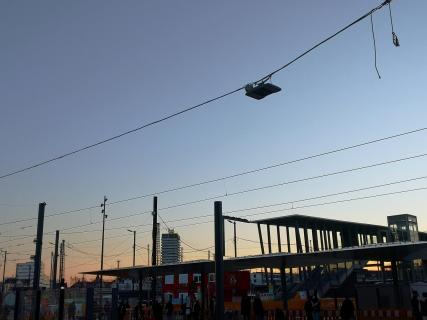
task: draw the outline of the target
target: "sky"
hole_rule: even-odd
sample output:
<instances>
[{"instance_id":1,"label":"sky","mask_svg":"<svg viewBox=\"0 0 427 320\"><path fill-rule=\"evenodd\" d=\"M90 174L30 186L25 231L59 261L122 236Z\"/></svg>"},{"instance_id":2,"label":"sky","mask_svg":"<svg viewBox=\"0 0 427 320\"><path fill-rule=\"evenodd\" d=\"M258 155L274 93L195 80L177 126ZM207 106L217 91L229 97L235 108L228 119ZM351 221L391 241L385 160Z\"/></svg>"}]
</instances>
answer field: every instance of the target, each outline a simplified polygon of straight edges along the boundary
<instances>
[{"instance_id":1,"label":"sky","mask_svg":"<svg viewBox=\"0 0 427 320\"><path fill-rule=\"evenodd\" d=\"M126 131L252 82L282 65L380 3L376 1L233 1L202 2L193 0L183 2L161 1L41 1L1 1L0 6L0 175L19 169ZM46 215L100 205L105 194L111 202L230 175L424 127L427 117L425 84L427 45L425 40L427 3L421 0L406 1L396 0L392 3L394 27L402 46L393 47L388 8L373 14L380 80L376 74L370 20L366 19L274 76L272 80L283 91L259 101L246 97L242 91L191 112L114 141L21 174L0 179L0 223L36 217L39 202L47 202ZM213 243L213 199L183 206L175 205L215 197L223 202L224 211L284 202L419 177L426 175L424 157L364 170L232 196L234 192L426 153L427 130L376 144L197 187L158 195L160 209L159 214L170 228L175 228L185 242L184 259L206 258ZM99 267L101 227L101 211L97 208L46 218L42 259L48 272L55 229L67 243L66 277ZM397 195L291 210L289 205L280 206L285 211L255 216L263 218L294 213L386 225L386 215L405 213L418 215L420 230L427 230L426 192L421 190ZM137 229L137 264L146 264L150 232L152 196L107 207L106 267L131 264L132 234L126 229ZM36 232L36 221L0 225L0 248L10 251L7 275L14 275L15 263L27 261L34 252L33 238ZM328 198L331 201L425 187L427 182L420 180ZM249 241L257 239L254 226L238 224L238 251L240 255L260 253L258 245ZM227 254L232 255L231 225L226 226ZM326 202L313 199L294 206Z\"/></svg>"}]
</instances>

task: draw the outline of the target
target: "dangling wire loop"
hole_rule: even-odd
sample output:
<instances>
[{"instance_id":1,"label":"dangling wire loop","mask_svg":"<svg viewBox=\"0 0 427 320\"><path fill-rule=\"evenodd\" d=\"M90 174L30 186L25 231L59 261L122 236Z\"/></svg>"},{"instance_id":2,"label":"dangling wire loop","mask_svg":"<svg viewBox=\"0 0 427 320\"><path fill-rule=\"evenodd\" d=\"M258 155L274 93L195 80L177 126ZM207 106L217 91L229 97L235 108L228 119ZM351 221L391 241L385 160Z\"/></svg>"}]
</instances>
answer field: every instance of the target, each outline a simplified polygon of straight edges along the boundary
<instances>
[{"instance_id":1,"label":"dangling wire loop","mask_svg":"<svg viewBox=\"0 0 427 320\"><path fill-rule=\"evenodd\" d=\"M391 4L390 2L388 3L389 11L390 20L392 32L393 45L394 43L395 47L399 47L400 45L399 39L398 38L395 32L394 33L394 28L392 14L391 8Z\"/></svg>"},{"instance_id":2,"label":"dangling wire loop","mask_svg":"<svg viewBox=\"0 0 427 320\"><path fill-rule=\"evenodd\" d=\"M377 55L376 42L374 30L373 19L372 14L372 12L370 16L371 26L372 36L373 40L374 52L374 59L375 67L377 74L379 78L380 80L381 78L379 71L377 67Z\"/></svg>"}]
</instances>

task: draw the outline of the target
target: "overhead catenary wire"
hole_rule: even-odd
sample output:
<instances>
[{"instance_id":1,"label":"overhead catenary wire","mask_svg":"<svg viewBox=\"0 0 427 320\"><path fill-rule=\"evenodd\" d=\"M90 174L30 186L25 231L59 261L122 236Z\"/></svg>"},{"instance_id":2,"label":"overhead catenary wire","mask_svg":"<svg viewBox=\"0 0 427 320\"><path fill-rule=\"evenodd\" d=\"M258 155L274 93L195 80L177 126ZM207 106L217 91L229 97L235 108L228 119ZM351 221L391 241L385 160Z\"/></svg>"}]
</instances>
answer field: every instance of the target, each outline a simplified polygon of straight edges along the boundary
<instances>
[{"instance_id":1,"label":"overhead catenary wire","mask_svg":"<svg viewBox=\"0 0 427 320\"><path fill-rule=\"evenodd\" d=\"M235 178L268 170L305 161L349 150L354 149L389 140L394 139L413 134L422 132L427 130L427 127L423 127L412 130L380 138L375 139L352 145L338 148L315 154L266 166L233 174L213 179L206 180L195 183L166 189L142 195L111 202L107 205L112 205L130 201L163 194L178 191L185 189L191 188ZM73 210L77 212L81 210ZM64 213L71 212L69 211Z\"/></svg>"},{"instance_id":2,"label":"overhead catenary wire","mask_svg":"<svg viewBox=\"0 0 427 320\"><path fill-rule=\"evenodd\" d=\"M371 199L388 196L408 193L427 190L427 187L422 187L418 188L414 188L390 192L364 196L344 199L326 202L312 204L301 206L295 206L288 208L282 208L274 210L258 212L257 213L241 215L237 215L237 217L245 218L250 217L262 215L268 215L268 214L295 210L299 209L316 207L329 205L362 200ZM208 220L210 221L205 221L196 223L181 225L177 225L173 228L180 228L185 227L205 224L215 222L212 220ZM227 211L223 213L228 213Z\"/></svg>"},{"instance_id":3,"label":"overhead catenary wire","mask_svg":"<svg viewBox=\"0 0 427 320\"><path fill-rule=\"evenodd\" d=\"M333 201L313 204L295 207L287 208L258 213L244 215L241 217L247 217L261 215L265 215L280 212L293 210L307 208L336 204L355 201L370 199L375 198L388 196L401 194L414 192L427 190L427 187L421 187L419 188L415 188L384 193L371 195L352 198Z\"/></svg>"},{"instance_id":4,"label":"overhead catenary wire","mask_svg":"<svg viewBox=\"0 0 427 320\"><path fill-rule=\"evenodd\" d=\"M254 188L250 188L212 197L210 197L173 205L158 209L158 211L168 210L179 207L226 197L230 197L247 193L268 189L302 182L325 178L328 177L372 168L420 158L427 156L427 153L422 153L397 159L375 163L343 170L335 171L313 176L291 180L269 185L262 186ZM148 210L143 212L113 218L109 221L116 221L152 212ZM61 230L61 231L79 228L100 223L101 221L94 222L66 228ZM13 242L33 237L34 235L30 236L24 236L20 238L16 238L3 241L0 241L0 244ZM54 234L55 230L46 232L46 234ZM424 177L418 177L414 179L421 179Z\"/></svg>"},{"instance_id":5,"label":"overhead catenary wire","mask_svg":"<svg viewBox=\"0 0 427 320\"><path fill-rule=\"evenodd\" d=\"M210 99L204 101L198 104L188 107L176 112L145 124L91 144L86 145L63 154L28 166L21 169L16 170L0 175L0 179L2 179L40 167L76 154L96 147L142 130L186 113L200 108L206 105L226 97L243 90L246 86L240 86L234 89ZM256 82L265 81L271 78L272 76L288 67L302 58L314 50L337 36L343 32L366 18L382 8L386 5L390 4L392 0L387 0L385 1L368 12L334 33L305 51L290 61L262 77Z\"/></svg>"},{"instance_id":6,"label":"overhead catenary wire","mask_svg":"<svg viewBox=\"0 0 427 320\"><path fill-rule=\"evenodd\" d=\"M290 208L282 208L274 210L258 212L252 214L238 215L238 217L250 217L264 215L268 215L274 213L297 210L299 209L310 208L329 205L370 199L408 193L427 190L427 187L421 187L419 188L414 188L384 193L382 193L364 196L344 199L326 202L312 204L300 206L293 206ZM208 220L210 221L205 221L188 224L173 226L178 229L185 227L200 225L206 224L215 222L212 220ZM96 239L86 240L85 241L75 242L72 244L74 245L92 242L96 242L101 241L101 237ZM192 249L200 251L208 250L210 248L202 248L204 249L195 248L187 243L184 244ZM107 237L104 239L111 239L122 238L123 234L118 236ZM236 210L233 211L225 212L223 213L227 213L236 212ZM194 219L197 217L191 217Z\"/></svg>"},{"instance_id":7,"label":"overhead catenary wire","mask_svg":"<svg viewBox=\"0 0 427 320\"><path fill-rule=\"evenodd\" d=\"M143 195L112 202L108 205L112 205L125 202L152 196L185 189L212 183L238 177L263 171L308 160L352 149L376 143L412 134L427 130L427 126L409 131L377 139L372 140L357 144L336 149L312 155L263 167L230 175L218 178L178 187L167 189L153 193ZM83 208L59 212L46 215L45 218L70 214L100 207L97 205ZM13 224L35 220L38 219L35 217L31 217L10 221L0 223L0 226ZM221 196L217 196L200 201L212 200ZM148 210L143 213L152 213ZM110 219L111 222L114 218ZM141 214L139 213L134 215Z\"/></svg>"}]
</instances>

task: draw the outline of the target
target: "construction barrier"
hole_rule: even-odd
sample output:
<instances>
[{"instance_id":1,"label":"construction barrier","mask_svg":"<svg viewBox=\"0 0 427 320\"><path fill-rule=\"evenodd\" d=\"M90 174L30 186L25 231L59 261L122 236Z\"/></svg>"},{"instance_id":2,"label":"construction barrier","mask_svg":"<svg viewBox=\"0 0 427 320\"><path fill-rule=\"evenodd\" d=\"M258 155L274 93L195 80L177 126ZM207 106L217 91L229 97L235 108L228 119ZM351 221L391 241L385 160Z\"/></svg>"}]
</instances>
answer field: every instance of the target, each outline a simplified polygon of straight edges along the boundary
<instances>
[{"instance_id":1,"label":"construction barrier","mask_svg":"<svg viewBox=\"0 0 427 320\"><path fill-rule=\"evenodd\" d=\"M379 320L386 319L400 319L404 320L407 319L413 319L412 311L408 310L393 310L387 309L389 310L363 310L358 312L358 319L366 320L370 320L379 319Z\"/></svg>"}]
</instances>

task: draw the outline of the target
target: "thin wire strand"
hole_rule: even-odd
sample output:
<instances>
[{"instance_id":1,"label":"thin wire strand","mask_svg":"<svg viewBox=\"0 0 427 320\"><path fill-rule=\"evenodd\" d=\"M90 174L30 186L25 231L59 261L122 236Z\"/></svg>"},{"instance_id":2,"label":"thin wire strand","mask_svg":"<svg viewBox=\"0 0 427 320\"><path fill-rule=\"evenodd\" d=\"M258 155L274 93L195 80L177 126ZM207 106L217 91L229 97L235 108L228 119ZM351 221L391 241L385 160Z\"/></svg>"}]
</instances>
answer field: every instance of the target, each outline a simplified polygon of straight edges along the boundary
<instances>
[{"instance_id":1,"label":"thin wire strand","mask_svg":"<svg viewBox=\"0 0 427 320\"><path fill-rule=\"evenodd\" d=\"M332 35L326 38L322 41L312 47L301 54L291 61L258 80L257 82L265 80L270 78L275 74L286 68L306 55L317 48L338 35L366 18L374 13L374 12L379 10L391 2L391 0L387 0L375 8L371 10L359 18L355 20Z\"/></svg>"},{"instance_id":2,"label":"thin wire strand","mask_svg":"<svg viewBox=\"0 0 427 320\"><path fill-rule=\"evenodd\" d=\"M391 3L388 4L389 11L390 21L392 32L393 35L394 33L394 29L393 20L391 8Z\"/></svg>"},{"instance_id":3,"label":"thin wire strand","mask_svg":"<svg viewBox=\"0 0 427 320\"><path fill-rule=\"evenodd\" d=\"M374 63L377 74L379 79L381 79L381 76L377 67L377 53L376 42L374 30L373 20L372 13L370 17L371 27L372 35L374 51Z\"/></svg>"}]
</instances>

